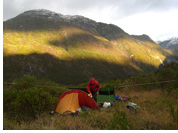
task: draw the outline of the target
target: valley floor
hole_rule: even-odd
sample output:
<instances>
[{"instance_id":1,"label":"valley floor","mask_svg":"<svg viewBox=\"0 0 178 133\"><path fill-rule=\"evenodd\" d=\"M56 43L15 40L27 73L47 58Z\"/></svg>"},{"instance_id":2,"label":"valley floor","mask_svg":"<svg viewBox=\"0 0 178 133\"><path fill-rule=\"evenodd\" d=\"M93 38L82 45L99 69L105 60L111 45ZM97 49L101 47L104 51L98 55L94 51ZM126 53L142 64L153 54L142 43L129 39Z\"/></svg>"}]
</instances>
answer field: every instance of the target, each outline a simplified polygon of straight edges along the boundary
<instances>
[{"instance_id":1,"label":"valley floor","mask_svg":"<svg viewBox=\"0 0 178 133\"><path fill-rule=\"evenodd\" d=\"M116 130L121 130L119 129L126 130L178 130L178 94L174 92L169 93L164 91L160 89L152 90L133 90L125 88L125 89L115 91L116 95L118 94L121 96L128 96L131 100L124 102L117 101L113 103L113 107L105 108L101 108L98 110L92 110L83 112L77 116L62 116L58 114L51 115L47 114L44 114L35 120L30 122L25 122L19 123L7 119L4 112L3 126L4 130L109 130L107 129ZM129 102L133 102L140 106L140 110L137 112L131 112L125 107Z\"/></svg>"}]
</instances>

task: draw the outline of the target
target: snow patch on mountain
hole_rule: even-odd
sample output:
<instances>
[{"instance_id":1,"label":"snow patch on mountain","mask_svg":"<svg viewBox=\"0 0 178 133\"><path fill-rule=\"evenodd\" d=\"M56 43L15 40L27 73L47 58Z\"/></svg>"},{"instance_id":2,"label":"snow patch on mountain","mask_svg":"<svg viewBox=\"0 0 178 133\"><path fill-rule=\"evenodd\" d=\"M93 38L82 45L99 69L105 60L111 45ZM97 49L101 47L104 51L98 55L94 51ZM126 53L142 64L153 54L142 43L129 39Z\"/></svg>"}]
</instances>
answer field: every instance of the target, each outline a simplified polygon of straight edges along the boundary
<instances>
[{"instance_id":1,"label":"snow patch on mountain","mask_svg":"<svg viewBox=\"0 0 178 133\"><path fill-rule=\"evenodd\" d=\"M157 41L158 44L164 48L167 48L168 49L172 47L173 46L178 45L178 37L172 37L172 38L162 41Z\"/></svg>"}]
</instances>

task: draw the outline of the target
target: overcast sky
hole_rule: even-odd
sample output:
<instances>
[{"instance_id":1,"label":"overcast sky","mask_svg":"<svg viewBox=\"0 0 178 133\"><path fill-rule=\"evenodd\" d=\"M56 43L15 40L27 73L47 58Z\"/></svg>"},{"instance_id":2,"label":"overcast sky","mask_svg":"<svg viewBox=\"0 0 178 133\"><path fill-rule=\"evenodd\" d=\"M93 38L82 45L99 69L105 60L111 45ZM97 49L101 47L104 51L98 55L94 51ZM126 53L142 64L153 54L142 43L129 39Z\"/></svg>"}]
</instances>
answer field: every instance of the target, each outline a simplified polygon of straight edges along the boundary
<instances>
[{"instance_id":1,"label":"overcast sky","mask_svg":"<svg viewBox=\"0 0 178 133\"><path fill-rule=\"evenodd\" d=\"M145 34L149 35L153 40L160 40L175 36L178 36L178 0L3 0L3 19L4 21L10 18L12 18L25 11L35 9L47 9L59 13L66 15L81 15L89 18L94 20L98 22L111 23L116 25L123 29L126 33L138 35Z\"/></svg>"}]
</instances>

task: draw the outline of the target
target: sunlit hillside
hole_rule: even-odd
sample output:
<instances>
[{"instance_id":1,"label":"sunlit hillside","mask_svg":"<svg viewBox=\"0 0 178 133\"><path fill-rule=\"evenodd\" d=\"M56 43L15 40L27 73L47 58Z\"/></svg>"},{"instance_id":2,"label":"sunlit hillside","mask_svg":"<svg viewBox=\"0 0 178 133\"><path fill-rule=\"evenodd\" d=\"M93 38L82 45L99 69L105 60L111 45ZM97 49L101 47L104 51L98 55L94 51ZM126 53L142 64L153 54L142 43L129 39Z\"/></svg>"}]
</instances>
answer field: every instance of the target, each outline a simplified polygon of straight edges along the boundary
<instances>
[{"instance_id":1,"label":"sunlit hillside","mask_svg":"<svg viewBox=\"0 0 178 133\"><path fill-rule=\"evenodd\" d=\"M100 36L80 28L69 22L49 20L43 14L41 18L39 16L27 17L22 14L13 19L4 22L3 42L4 68L4 80L10 80L21 76L25 73L29 73L40 77L44 77L56 82L66 84L76 84L88 81L89 78L94 77L100 81L111 80L117 78L125 78L129 76L152 71L159 67L170 53L162 48L148 37L143 35L143 39L137 37L131 36L114 25L100 24L97 29ZM100 27L103 25L104 28Z\"/></svg>"}]
</instances>

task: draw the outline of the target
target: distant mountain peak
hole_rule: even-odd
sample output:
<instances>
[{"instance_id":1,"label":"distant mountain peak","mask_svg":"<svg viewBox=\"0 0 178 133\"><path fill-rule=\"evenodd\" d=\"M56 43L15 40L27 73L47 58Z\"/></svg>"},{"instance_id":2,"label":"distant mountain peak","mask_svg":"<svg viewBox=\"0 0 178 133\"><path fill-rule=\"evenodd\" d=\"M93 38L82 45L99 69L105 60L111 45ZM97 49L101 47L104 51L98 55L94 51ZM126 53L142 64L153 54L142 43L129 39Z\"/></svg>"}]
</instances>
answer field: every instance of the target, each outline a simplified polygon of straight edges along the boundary
<instances>
[{"instance_id":1,"label":"distant mountain peak","mask_svg":"<svg viewBox=\"0 0 178 133\"><path fill-rule=\"evenodd\" d=\"M64 19L64 16L62 14L58 13L45 9L36 9L32 10L26 11L18 15L16 18L20 18L25 16L28 17L26 16L31 17L41 17L39 16L44 17L51 19L49 18L56 19Z\"/></svg>"},{"instance_id":2,"label":"distant mountain peak","mask_svg":"<svg viewBox=\"0 0 178 133\"><path fill-rule=\"evenodd\" d=\"M174 37L167 39L163 41L158 41L157 43L164 48L171 49L177 47L178 47L178 37Z\"/></svg>"},{"instance_id":3,"label":"distant mountain peak","mask_svg":"<svg viewBox=\"0 0 178 133\"><path fill-rule=\"evenodd\" d=\"M30 10L26 11L23 13L21 14L30 14L34 13L42 15L44 15L51 14L49 15L54 14L63 15L59 13L58 13L45 9L33 9L35 10Z\"/></svg>"}]
</instances>

